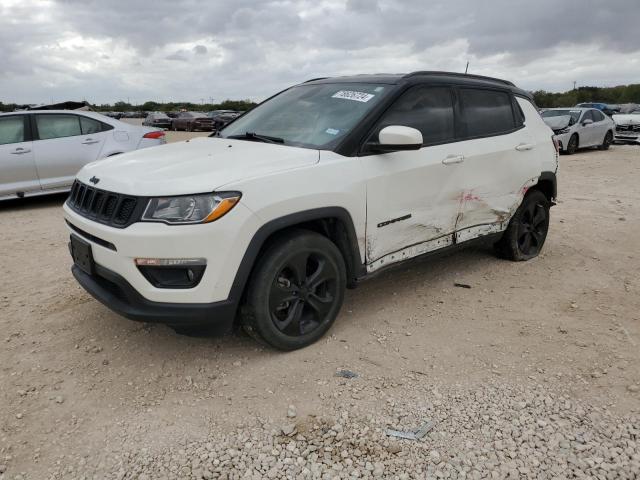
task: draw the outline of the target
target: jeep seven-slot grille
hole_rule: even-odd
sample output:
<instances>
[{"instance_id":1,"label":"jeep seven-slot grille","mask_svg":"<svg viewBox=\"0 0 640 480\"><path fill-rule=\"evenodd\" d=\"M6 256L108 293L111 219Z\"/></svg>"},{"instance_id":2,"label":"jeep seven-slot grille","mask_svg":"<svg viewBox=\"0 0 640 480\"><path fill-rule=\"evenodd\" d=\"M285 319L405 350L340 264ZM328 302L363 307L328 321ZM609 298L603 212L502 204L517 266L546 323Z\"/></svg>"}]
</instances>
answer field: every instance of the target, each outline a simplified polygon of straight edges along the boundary
<instances>
[{"instance_id":1,"label":"jeep seven-slot grille","mask_svg":"<svg viewBox=\"0 0 640 480\"><path fill-rule=\"evenodd\" d=\"M72 187L67 203L71 209L82 216L107 225L119 228L123 228L138 220L141 215L141 211L144 207L144 201L140 198L101 190L84 184L76 180Z\"/></svg>"}]
</instances>

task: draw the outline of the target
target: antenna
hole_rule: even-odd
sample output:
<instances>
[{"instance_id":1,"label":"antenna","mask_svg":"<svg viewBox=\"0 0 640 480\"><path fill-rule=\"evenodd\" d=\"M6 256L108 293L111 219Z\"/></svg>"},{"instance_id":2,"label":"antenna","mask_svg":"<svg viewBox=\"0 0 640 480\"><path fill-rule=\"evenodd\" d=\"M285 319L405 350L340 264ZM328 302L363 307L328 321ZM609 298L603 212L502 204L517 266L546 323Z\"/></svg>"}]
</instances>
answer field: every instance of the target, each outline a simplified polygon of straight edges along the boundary
<instances>
[{"instance_id":1,"label":"antenna","mask_svg":"<svg viewBox=\"0 0 640 480\"><path fill-rule=\"evenodd\" d=\"M469 61L467 61L465 71L464 73L467 74L469 65Z\"/></svg>"}]
</instances>

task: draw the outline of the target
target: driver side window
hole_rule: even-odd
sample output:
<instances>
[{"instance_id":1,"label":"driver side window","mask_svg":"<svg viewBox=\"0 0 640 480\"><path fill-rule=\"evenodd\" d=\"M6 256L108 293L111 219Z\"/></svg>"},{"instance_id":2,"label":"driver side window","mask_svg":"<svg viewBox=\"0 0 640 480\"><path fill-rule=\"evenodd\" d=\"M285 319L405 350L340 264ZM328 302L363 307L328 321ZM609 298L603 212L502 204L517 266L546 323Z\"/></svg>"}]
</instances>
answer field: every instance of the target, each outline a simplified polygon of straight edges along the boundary
<instances>
[{"instance_id":1,"label":"driver side window","mask_svg":"<svg viewBox=\"0 0 640 480\"><path fill-rule=\"evenodd\" d=\"M382 128L392 125L408 126L419 130L423 137L423 145L437 144L454 141L455 137L454 112L452 93L448 87L438 87L416 86L405 92L384 114L375 132L375 138L377 142L377 135Z\"/></svg>"}]
</instances>

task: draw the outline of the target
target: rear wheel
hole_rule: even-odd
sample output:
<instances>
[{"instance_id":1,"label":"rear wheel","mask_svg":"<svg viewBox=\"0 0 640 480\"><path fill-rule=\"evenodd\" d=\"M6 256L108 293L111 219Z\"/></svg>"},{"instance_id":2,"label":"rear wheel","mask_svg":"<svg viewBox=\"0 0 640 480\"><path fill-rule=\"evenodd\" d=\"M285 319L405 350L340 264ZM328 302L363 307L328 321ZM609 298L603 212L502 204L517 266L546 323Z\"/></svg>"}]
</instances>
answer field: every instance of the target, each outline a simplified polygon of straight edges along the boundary
<instances>
[{"instance_id":1,"label":"rear wheel","mask_svg":"<svg viewBox=\"0 0 640 480\"><path fill-rule=\"evenodd\" d=\"M603 140L603 143L598 147L602 150L608 150L613 140L613 135L611 131L608 131L605 136Z\"/></svg>"},{"instance_id":2,"label":"rear wheel","mask_svg":"<svg viewBox=\"0 0 640 480\"><path fill-rule=\"evenodd\" d=\"M515 261L523 261L536 257L540 252L546 239L549 225L549 215L550 203L544 194L538 190L531 190L524 198L522 203L512 218L507 229L495 246L499 256Z\"/></svg>"},{"instance_id":3,"label":"rear wheel","mask_svg":"<svg viewBox=\"0 0 640 480\"><path fill-rule=\"evenodd\" d=\"M346 283L346 271L343 257L335 244L325 237L317 233L303 230L296 230L277 238L264 252L252 275L242 316L243 328L252 336L280 350L294 350L307 346L321 338L332 325L342 305Z\"/></svg>"},{"instance_id":4,"label":"rear wheel","mask_svg":"<svg viewBox=\"0 0 640 480\"><path fill-rule=\"evenodd\" d=\"M574 154L577 150L579 145L579 140L578 135L574 133L570 138L570 139L565 150L567 154L572 155L570 154Z\"/></svg>"}]
</instances>

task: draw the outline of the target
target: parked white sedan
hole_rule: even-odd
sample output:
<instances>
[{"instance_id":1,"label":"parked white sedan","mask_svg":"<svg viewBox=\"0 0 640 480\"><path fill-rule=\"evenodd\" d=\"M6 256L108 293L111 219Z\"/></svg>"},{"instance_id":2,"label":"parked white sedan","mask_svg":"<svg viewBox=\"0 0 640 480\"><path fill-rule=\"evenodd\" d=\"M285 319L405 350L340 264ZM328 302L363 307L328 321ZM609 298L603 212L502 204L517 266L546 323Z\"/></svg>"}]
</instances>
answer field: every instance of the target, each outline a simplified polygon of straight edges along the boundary
<instances>
[{"instance_id":1,"label":"parked white sedan","mask_svg":"<svg viewBox=\"0 0 640 480\"><path fill-rule=\"evenodd\" d=\"M640 109L629 112L629 114L617 114L612 117L615 123L616 127L615 140L621 142L629 142L640 143Z\"/></svg>"},{"instance_id":2,"label":"parked white sedan","mask_svg":"<svg viewBox=\"0 0 640 480\"><path fill-rule=\"evenodd\" d=\"M36 110L0 114L0 200L68 191L76 174L84 165L99 159L138 149L165 144L165 133L157 129L131 125L94 112L62 110Z\"/></svg>"},{"instance_id":3,"label":"parked white sedan","mask_svg":"<svg viewBox=\"0 0 640 480\"><path fill-rule=\"evenodd\" d=\"M542 111L543 120L554 132L554 138L558 141L561 151L568 154L574 154L578 148L592 147L596 146L602 149L608 149L613 140L614 130L614 123L612 119L597 109L587 108L553 108Z\"/></svg>"}]
</instances>

